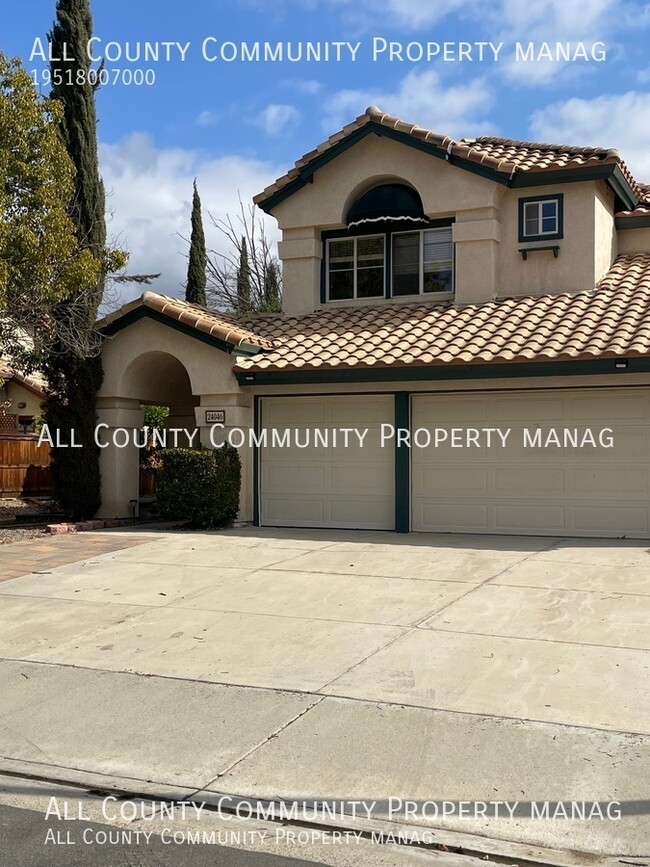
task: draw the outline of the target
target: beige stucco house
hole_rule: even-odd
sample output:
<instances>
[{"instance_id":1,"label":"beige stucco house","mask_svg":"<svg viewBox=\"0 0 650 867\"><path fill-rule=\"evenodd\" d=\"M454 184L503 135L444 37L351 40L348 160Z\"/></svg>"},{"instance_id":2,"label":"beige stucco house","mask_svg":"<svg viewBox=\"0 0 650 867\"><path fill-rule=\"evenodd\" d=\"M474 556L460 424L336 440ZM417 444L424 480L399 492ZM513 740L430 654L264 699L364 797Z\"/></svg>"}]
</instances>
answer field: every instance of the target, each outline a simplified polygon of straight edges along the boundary
<instances>
[{"instance_id":1,"label":"beige stucco house","mask_svg":"<svg viewBox=\"0 0 650 867\"><path fill-rule=\"evenodd\" d=\"M39 415L44 397L45 382L38 376L28 376L23 374L8 363L0 359L0 435L14 435L33 431L35 417Z\"/></svg>"},{"instance_id":2,"label":"beige stucco house","mask_svg":"<svg viewBox=\"0 0 650 867\"><path fill-rule=\"evenodd\" d=\"M267 526L362 528L389 530L650 537L650 188L636 181L616 151L540 144L491 137L457 141L371 109L299 160L291 170L256 197L256 203L279 222L284 281L283 315L242 320L148 292L98 324L107 338L103 352L106 375L99 398L100 420L109 429L139 427L142 401L171 405L170 426L200 427L203 445L208 445L215 420L228 430L366 429L364 443L243 446L244 472L240 519ZM137 449L102 450L103 516L123 516L138 494ZM408 431L447 431L447 439L423 447L379 436L390 427ZM496 439L508 430L506 445Z\"/></svg>"}]
</instances>

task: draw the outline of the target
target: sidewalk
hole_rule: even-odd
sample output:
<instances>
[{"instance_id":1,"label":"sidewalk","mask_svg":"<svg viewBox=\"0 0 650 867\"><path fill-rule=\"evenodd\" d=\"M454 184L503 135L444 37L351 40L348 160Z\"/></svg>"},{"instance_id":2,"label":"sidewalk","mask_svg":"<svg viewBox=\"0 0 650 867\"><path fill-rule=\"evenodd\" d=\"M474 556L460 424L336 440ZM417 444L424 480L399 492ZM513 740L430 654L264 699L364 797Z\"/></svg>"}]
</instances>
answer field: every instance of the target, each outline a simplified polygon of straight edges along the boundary
<instances>
[{"instance_id":1,"label":"sidewalk","mask_svg":"<svg viewBox=\"0 0 650 867\"><path fill-rule=\"evenodd\" d=\"M462 845L466 850L520 857L523 847L505 842L517 838L541 863L582 864L581 856L550 854L546 849L637 855L647 849L650 830L644 762L638 758L648 751L648 738L541 723L536 724L267 689L223 685L26 662L0 662L0 691L4 698L0 715L1 771L148 796L216 802L223 793L254 799L372 799L379 802L378 819L388 796L421 801L432 799L516 800L525 805L534 799L619 799L626 814L620 821L533 821L529 819L447 819L434 822L441 845Z\"/></svg>"}]
</instances>

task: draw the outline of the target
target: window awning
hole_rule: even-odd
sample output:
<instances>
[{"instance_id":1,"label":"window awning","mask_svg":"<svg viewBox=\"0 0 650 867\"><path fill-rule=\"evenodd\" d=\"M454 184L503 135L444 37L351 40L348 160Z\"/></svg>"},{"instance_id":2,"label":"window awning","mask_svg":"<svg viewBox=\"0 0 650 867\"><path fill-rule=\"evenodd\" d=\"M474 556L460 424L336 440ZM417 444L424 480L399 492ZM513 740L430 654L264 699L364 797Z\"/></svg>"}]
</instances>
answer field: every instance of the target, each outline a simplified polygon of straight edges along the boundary
<instances>
[{"instance_id":1,"label":"window awning","mask_svg":"<svg viewBox=\"0 0 650 867\"><path fill-rule=\"evenodd\" d=\"M373 188L362 195L351 205L346 218L346 225L350 228L369 223L395 222L414 223L428 223L428 218L425 216L421 199L417 191L403 184L385 184Z\"/></svg>"}]
</instances>

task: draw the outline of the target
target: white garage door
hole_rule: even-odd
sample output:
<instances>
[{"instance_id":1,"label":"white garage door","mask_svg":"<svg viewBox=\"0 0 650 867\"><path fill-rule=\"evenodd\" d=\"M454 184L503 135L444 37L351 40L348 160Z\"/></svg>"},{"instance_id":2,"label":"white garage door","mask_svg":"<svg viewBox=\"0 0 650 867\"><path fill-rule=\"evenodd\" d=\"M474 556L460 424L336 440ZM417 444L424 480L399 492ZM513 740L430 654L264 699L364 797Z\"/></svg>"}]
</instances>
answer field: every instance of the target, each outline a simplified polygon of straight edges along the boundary
<instances>
[{"instance_id":1,"label":"white garage door","mask_svg":"<svg viewBox=\"0 0 650 867\"><path fill-rule=\"evenodd\" d=\"M320 527L374 529L394 529L394 448L381 448L379 430L381 423L392 424L394 417L393 395L379 396L368 395L283 398L263 398L260 402L260 424L267 431L291 431L292 443L289 448L273 447L270 442L260 449L260 523L265 526ZM330 436L328 444L299 448L295 443L294 430L303 444L308 431L312 433L317 428ZM343 443L342 428L369 429L361 447L355 434L350 436L348 448ZM336 447L332 443L332 432L338 430Z\"/></svg>"},{"instance_id":2,"label":"white garage door","mask_svg":"<svg viewBox=\"0 0 650 867\"><path fill-rule=\"evenodd\" d=\"M423 531L448 531L650 537L650 389L621 388L472 395L424 395L412 397L412 428L511 428L506 448L487 447L482 440L480 448L453 448L449 445L412 450L412 529ZM549 429L591 430L597 434L604 428L613 428L614 448L569 447L524 448L523 428L535 431L539 426L545 438Z\"/></svg>"}]
</instances>

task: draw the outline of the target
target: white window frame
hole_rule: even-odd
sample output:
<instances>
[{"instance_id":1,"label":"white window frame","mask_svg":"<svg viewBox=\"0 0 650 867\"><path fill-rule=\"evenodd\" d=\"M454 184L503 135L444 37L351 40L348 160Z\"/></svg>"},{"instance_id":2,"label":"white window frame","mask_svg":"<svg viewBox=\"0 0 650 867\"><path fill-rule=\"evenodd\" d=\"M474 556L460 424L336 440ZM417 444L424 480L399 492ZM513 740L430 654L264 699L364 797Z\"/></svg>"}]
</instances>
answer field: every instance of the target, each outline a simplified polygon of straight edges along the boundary
<instances>
[{"instance_id":1,"label":"white window frame","mask_svg":"<svg viewBox=\"0 0 650 867\"><path fill-rule=\"evenodd\" d=\"M447 226L429 227L421 229L393 232L391 236L391 246L392 244L392 238L401 235L419 233L419 287L418 296L431 297L436 298L450 296L455 294L455 245L453 239L453 234L452 225ZM424 292L424 233L434 231L452 231L451 284L451 290L444 292ZM416 297L415 293L411 295L394 295L394 250L391 248L391 270L390 279L391 297L400 298Z\"/></svg>"},{"instance_id":2,"label":"white window frame","mask_svg":"<svg viewBox=\"0 0 650 867\"><path fill-rule=\"evenodd\" d=\"M549 236L557 237L560 230L560 200L557 198L548 198L535 201L523 202L522 227L522 235L525 240L533 238L539 238ZM553 230L543 230L543 223L542 212L543 206L551 203L555 204L555 226ZM538 232L529 233L526 231L527 219L527 208L537 208Z\"/></svg>"},{"instance_id":3,"label":"white window frame","mask_svg":"<svg viewBox=\"0 0 650 867\"><path fill-rule=\"evenodd\" d=\"M375 233L368 235L362 235L344 236L327 239L326 272L326 294L327 302L338 303L356 300L369 301L380 298L385 298L386 294L386 234L382 233ZM372 239L381 237L383 244L382 277L382 290L381 294L372 296L365 296L359 299L357 293L358 278L358 241ZM353 295L351 298L339 299L330 299L330 251L332 243L342 242L340 241L353 241Z\"/></svg>"}]
</instances>

